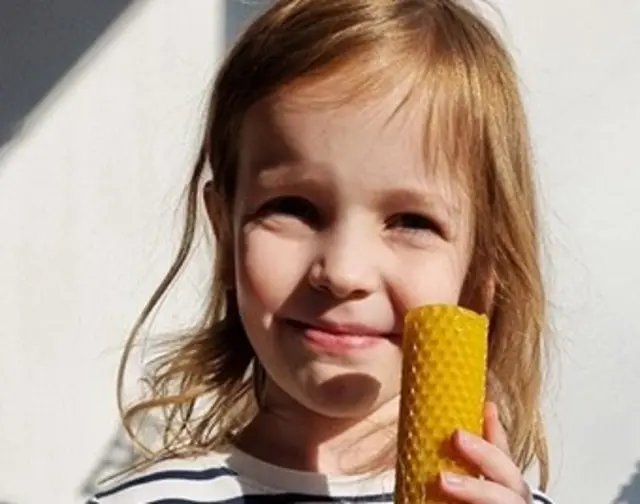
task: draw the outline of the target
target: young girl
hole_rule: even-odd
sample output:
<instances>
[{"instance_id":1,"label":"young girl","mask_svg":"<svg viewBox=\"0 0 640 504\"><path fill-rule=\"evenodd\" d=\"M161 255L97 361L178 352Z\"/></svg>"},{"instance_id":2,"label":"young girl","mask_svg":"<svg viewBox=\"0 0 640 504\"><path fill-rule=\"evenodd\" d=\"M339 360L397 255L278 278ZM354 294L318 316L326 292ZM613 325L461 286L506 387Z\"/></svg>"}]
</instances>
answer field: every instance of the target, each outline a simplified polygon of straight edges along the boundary
<instances>
[{"instance_id":1,"label":"young girl","mask_svg":"<svg viewBox=\"0 0 640 504\"><path fill-rule=\"evenodd\" d=\"M529 137L512 61L498 38L473 10L453 0L279 0L247 29L221 68L211 101L206 132L190 184L186 225L180 252L134 332L134 337L183 266L193 245L200 200L204 202L217 242L214 274L208 307L198 328L185 336L151 371L149 396L125 412L124 420L134 436L132 425L154 411L165 412L163 445L142 467L91 500L100 504L155 503L392 502L401 359L400 344L403 316L409 308L432 303L458 304L490 315L489 378L484 438L457 431L452 442L461 456L479 468L480 479L443 473L439 484L452 501L477 504L519 504L551 501L525 483L522 472L537 461L543 489L547 480L547 453L540 414L544 310Z\"/></svg>"}]
</instances>

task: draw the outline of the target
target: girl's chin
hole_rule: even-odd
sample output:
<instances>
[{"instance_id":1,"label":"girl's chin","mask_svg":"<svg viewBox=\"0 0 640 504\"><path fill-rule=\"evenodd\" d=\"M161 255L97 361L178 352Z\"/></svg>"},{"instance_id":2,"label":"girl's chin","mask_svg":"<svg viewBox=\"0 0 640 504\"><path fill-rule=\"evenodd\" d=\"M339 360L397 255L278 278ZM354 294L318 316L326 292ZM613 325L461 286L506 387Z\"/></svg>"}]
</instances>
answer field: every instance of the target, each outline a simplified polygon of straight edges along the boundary
<instances>
[{"instance_id":1,"label":"girl's chin","mask_svg":"<svg viewBox=\"0 0 640 504\"><path fill-rule=\"evenodd\" d=\"M350 418L360 418L368 416L374 412L383 404L397 394L389 394L379 379L372 375L361 372L351 371L336 372L335 366L332 374L326 372L330 370L316 368L304 381L301 385L301 394L304 398L304 406L317 413L328 417L345 419Z\"/></svg>"}]
</instances>

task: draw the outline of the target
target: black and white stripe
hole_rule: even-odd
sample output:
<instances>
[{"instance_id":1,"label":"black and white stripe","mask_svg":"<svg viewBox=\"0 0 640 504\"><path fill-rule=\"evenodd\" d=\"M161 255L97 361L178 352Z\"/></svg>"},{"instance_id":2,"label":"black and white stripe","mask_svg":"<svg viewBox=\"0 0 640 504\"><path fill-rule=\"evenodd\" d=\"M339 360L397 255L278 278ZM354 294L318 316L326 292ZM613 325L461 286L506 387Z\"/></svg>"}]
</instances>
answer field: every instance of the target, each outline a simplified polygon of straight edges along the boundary
<instances>
[{"instance_id":1,"label":"black and white stripe","mask_svg":"<svg viewBox=\"0 0 640 504\"><path fill-rule=\"evenodd\" d=\"M359 490L334 492L327 494L292 491L287 492L267 487L264 483L251 480L238 473L221 459L216 461L217 466L208 466L201 461L193 460L167 461L144 473L136 475L101 492L86 504L311 504L334 503L365 504L393 504L393 494L388 491L376 493L363 493ZM534 504L554 504L549 498L540 492L534 492Z\"/></svg>"}]
</instances>

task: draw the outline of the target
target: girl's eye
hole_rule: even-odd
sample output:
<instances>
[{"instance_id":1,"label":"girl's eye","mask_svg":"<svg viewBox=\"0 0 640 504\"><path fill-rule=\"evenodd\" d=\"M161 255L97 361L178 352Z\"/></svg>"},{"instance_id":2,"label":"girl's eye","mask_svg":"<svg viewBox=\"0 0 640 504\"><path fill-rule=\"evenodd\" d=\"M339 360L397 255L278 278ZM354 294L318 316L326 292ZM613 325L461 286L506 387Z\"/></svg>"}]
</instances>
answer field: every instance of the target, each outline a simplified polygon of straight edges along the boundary
<instances>
[{"instance_id":1,"label":"girl's eye","mask_svg":"<svg viewBox=\"0 0 640 504\"><path fill-rule=\"evenodd\" d=\"M433 232L442 235L442 226L433 219L423 215L414 213L403 213L395 216L389 221L389 226L393 228L399 228L404 231L413 232L423 232L421 231Z\"/></svg>"},{"instance_id":2,"label":"girl's eye","mask_svg":"<svg viewBox=\"0 0 640 504\"><path fill-rule=\"evenodd\" d=\"M272 215L282 215L295 217L308 223L316 223L319 219L319 215L317 209L312 203L302 197L285 196L273 199L262 206L258 212L259 216L264 217Z\"/></svg>"}]
</instances>

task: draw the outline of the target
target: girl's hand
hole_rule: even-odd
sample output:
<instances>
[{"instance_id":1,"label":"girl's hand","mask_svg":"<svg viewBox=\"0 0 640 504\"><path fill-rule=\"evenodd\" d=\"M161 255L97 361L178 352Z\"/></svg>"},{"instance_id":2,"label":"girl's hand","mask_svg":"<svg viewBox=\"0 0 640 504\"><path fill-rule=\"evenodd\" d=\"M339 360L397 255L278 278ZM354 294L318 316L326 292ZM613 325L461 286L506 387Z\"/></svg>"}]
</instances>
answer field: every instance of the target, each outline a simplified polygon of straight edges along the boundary
<instances>
[{"instance_id":1,"label":"girl's hand","mask_svg":"<svg viewBox=\"0 0 640 504\"><path fill-rule=\"evenodd\" d=\"M485 409L484 439L474 435L460 431L456 432L453 441L456 448L465 459L479 469L484 479L448 473L441 475L441 488L449 496L461 502L471 504L532 504L532 495L519 469L514 463L511 458L506 434L499 420L497 408L494 403L488 403Z\"/></svg>"}]
</instances>

